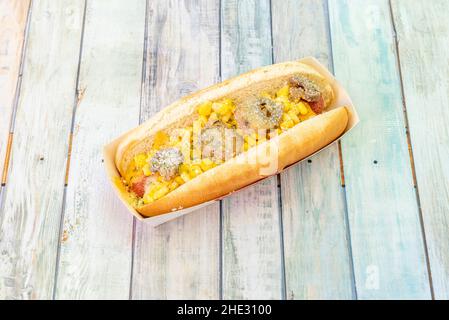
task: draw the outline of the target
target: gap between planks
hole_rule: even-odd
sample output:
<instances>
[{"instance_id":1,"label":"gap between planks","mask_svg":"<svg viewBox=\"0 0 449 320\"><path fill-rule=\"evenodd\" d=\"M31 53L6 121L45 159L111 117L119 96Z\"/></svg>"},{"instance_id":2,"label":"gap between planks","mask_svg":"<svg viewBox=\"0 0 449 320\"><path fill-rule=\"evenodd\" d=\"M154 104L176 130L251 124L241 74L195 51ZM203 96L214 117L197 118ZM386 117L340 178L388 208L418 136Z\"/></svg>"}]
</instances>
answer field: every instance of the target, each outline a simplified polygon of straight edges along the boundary
<instances>
[{"instance_id":1,"label":"gap between planks","mask_svg":"<svg viewBox=\"0 0 449 320\"><path fill-rule=\"evenodd\" d=\"M223 300L224 294L224 244L224 218L223 201L219 199L219 251L218 264L219 275L218 294L219 300ZM218 54L218 73L219 81L222 82L222 55L221 57L222 49L222 0L218 0Z\"/></svg>"},{"instance_id":2,"label":"gap between planks","mask_svg":"<svg viewBox=\"0 0 449 320\"><path fill-rule=\"evenodd\" d=\"M427 270L429 278L429 284L431 296L431 300L435 300L435 290L434 290L428 249L426 233L425 232L423 215L420 198L418 185L417 182L415 164L411 142L411 138L410 134L408 117L407 112L407 107L403 82L403 77L401 65L399 45L397 35L396 23L394 18L394 14L391 0L389 0L388 3L390 16L393 32L394 43L394 47L396 58L396 63L399 76L400 84L401 97L403 108L403 112L406 134L409 156L412 175L416 198L419 214L419 219L421 228L421 232L423 240L426 263Z\"/></svg>"},{"instance_id":3,"label":"gap between planks","mask_svg":"<svg viewBox=\"0 0 449 320\"><path fill-rule=\"evenodd\" d=\"M330 26L330 22L329 7L328 0L327 0L323 2L324 6L324 9L326 17L327 17L326 22L327 39L328 39L329 54L330 58L329 61L329 65L331 73L334 74L334 68L333 51L331 33ZM337 145L338 153L340 168L340 179L341 185L344 189L345 187L345 183L344 164L343 157L342 153L341 140L338 140ZM344 192L345 200L345 206L346 204L346 192ZM347 210L345 211L347 215ZM352 256L351 254L351 258L352 260Z\"/></svg>"},{"instance_id":4,"label":"gap between planks","mask_svg":"<svg viewBox=\"0 0 449 320\"><path fill-rule=\"evenodd\" d=\"M69 134L68 143L68 147L66 165L64 185L66 188L68 185L69 175L71 158L72 152L72 148L74 128L75 116L76 110L78 107L84 96L85 90L86 92L85 88L80 90L76 88L76 95L73 113L72 118L71 130ZM77 79L76 82L78 87L79 70L81 62L80 60L78 63ZM83 27L81 39L81 46L82 46L84 27L84 19L83 22ZM82 53L80 49L80 58L79 58L81 61L81 55Z\"/></svg>"},{"instance_id":5,"label":"gap between planks","mask_svg":"<svg viewBox=\"0 0 449 320\"><path fill-rule=\"evenodd\" d=\"M349 264L350 271L352 294L354 300L358 300L357 283L356 283L354 262L351 231L349 220L348 203L347 198L347 194L345 186L345 182L344 165L341 140L338 140L337 144L338 154L340 166L340 172L341 186L343 187L344 207L344 222L346 229L346 237L350 266ZM324 1L325 13L327 17L326 21L327 23L326 27L327 33L328 44L330 57L329 61L331 73L334 75L334 55L332 41L332 37L330 17L329 6L329 0Z\"/></svg>"},{"instance_id":6,"label":"gap between planks","mask_svg":"<svg viewBox=\"0 0 449 320\"><path fill-rule=\"evenodd\" d=\"M1 185L3 188L6 184L7 180L7 176L10 158L12 142L13 140L13 134L11 131L8 135L7 145L2 174Z\"/></svg>"},{"instance_id":7,"label":"gap between planks","mask_svg":"<svg viewBox=\"0 0 449 320\"><path fill-rule=\"evenodd\" d=\"M280 278L281 284L280 288L281 290L281 299L286 301L287 297L287 284L286 277L285 256L284 235L283 212L282 197L281 176L278 172L277 177L278 206L279 213L278 214L279 233L280 249L280 256L281 280ZM269 3L270 27L271 49L271 62L273 65L275 61L274 46L273 23L273 9L272 0L270 0Z\"/></svg>"},{"instance_id":8,"label":"gap between planks","mask_svg":"<svg viewBox=\"0 0 449 320\"><path fill-rule=\"evenodd\" d=\"M223 301L224 293L224 244L224 218L223 201L219 199L219 262L219 283L218 287L219 291L219 299ZM222 76L222 10L222 4L223 0L218 0L218 54L218 72L219 82L223 81Z\"/></svg>"},{"instance_id":9,"label":"gap between planks","mask_svg":"<svg viewBox=\"0 0 449 320\"><path fill-rule=\"evenodd\" d=\"M65 177L64 184L65 188L68 184L69 174L70 166L71 154L72 150L73 132L71 132L69 133L68 150L66 164Z\"/></svg>"},{"instance_id":10,"label":"gap between planks","mask_svg":"<svg viewBox=\"0 0 449 320\"><path fill-rule=\"evenodd\" d=\"M148 44L149 22L148 24L149 0L146 0L145 5L144 31L143 47L142 58L141 83L140 93L139 114L139 123L141 123L142 115L142 111L144 100L143 96L144 92L146 73L147 62ZM130 276L129 289L128 300L133 300L133 286L134 270L134 266L136 247L136 235L137 221L135 217L133 217L132 228L131 254L131 261Z\"/></svg>"},{"instance_id":11,"label":"gap between planks","mask_svg":"<svg viewBox=\"0 0 449 320\"><path fill-rule=\"evenodd\" d=\"M80 42L80 46L78 58L78 66L77 66L75 95L74 99L70 131L68 139L68 147L67 152L66 167L65 171L62 202L59 228L58 243L56 253L56 261L52 295L52 299L55 300L58 281L59 269L60 265L61 245L64 238L64 220L66 207L67 189L69 177L73 138L76 112L87 88L79 89L79 81L84 35L86 18L87 0L85 0L84 3Z\"/></svg>"}]
</instances>

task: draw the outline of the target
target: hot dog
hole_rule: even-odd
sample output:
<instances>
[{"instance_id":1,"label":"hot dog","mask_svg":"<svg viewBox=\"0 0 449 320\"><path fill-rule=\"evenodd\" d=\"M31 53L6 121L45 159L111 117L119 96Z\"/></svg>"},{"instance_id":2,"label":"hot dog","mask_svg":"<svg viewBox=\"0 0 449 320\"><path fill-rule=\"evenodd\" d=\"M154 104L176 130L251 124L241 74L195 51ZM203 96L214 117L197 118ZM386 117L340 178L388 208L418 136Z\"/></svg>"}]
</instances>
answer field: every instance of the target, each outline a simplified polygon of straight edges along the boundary
<instances>
[{"instance_id":1,"label":"hot dog","mask_svg":"<svg viewBox=\"0 0 449 320\"><path fill-rule=\"evenodd\" d=\"M278 64L257 69L180 99L161 111L148 121L125 135L118 146L115 156L115 164L121 176L120 183L132 206L144 216L153 216L189 207L224 196L275 173L315 152L338 138L345 130L348 123L348 112L344 106L327 111L334 98L333 88L320 73L307 64L296 61Z\"/></svg>"}]
</instances>

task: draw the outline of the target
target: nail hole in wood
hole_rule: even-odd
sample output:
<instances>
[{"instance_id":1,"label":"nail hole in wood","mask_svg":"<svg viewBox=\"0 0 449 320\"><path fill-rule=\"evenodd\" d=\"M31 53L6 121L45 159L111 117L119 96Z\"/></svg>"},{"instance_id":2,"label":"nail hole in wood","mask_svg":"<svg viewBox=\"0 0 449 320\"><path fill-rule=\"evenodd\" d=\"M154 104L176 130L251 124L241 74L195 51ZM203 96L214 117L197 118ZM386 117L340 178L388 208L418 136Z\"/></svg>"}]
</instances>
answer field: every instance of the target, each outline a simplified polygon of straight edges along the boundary
<instances>
[{"instance_id":1,"label":"nail hole in wood","mask_svg":"<svg viewBox=\"0 0 449 320\"><path fill-rule=\"evenodd\" d=\"M379 162L376 160L374 160L373 163L376 164Z\"/></svg>"},{"instance_id":2,"label":"nail hole in wood","mask_svg":"<svg viewBox=\"0 0 449 320\"><path fill-rule=\"evenodd\" d=\"M308 163L312 163L312 160L310 159L307 160Z\"/></svg>"}]
</instances>

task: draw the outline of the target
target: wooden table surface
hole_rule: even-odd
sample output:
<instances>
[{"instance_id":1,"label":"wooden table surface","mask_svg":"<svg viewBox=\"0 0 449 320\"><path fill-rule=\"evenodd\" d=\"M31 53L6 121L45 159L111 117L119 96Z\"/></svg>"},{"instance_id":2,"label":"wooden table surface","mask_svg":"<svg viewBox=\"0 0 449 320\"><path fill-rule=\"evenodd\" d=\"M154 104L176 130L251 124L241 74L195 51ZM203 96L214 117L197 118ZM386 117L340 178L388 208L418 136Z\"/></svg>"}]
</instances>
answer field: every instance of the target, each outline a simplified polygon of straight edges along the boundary
<instances>
[{"instance_id":1,"label":"wooden table surface","mask_svg":"<svg viewBox=\"0 0 449 320\"><path fill-rule=\"evenodd\" d=\"M244 298L285 299L449 299L449 14L447 0L414 1L406 0L189 0L181 1L153 0L0 0L0 169L3 173L0 206L0 299L168 299ZM101 146L146 119L178 97L262 65L309 56L314 56L331 69L351 95L361 118L361 124L341 141L299 165L218 203L154 229L134 219L116 197L104 173Z\"/></svg>"}]
</instances>

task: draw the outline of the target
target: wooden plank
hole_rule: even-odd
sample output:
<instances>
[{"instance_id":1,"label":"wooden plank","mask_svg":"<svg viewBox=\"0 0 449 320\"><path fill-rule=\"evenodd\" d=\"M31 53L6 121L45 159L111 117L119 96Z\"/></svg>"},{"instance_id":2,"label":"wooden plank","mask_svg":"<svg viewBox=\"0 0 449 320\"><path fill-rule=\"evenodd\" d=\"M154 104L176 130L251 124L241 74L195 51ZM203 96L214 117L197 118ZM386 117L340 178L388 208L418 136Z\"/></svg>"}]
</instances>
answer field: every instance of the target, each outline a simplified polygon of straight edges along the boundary
<instances>
[{"instance_id":1,"label":"wooden plank","mask_svg":"<svg viewBox=\"0 0 449 320\"><path fill-rule=\"evenodd\" d=\"M64 226L57 282L56 299L128 299L131 275L132 239L132 217L114 193L105 174L102 159L102 147L118 135L138 124L144 39L145 13L145 0L135 0L126 3L120 0L87 1L86 18L78 90L82 92L76 112L73 136L73 143L65 209Z\"/></svg>"},{"instance_id":2,"label":"wooden plank","mask_svg":"<svg viewBox=\"0 0 449 320\"><path fill-rule=\"evenodd\" d=\"M342 140L342 151L344 159L347 201L353 253L355 278L358 298L365 299L375 299L430 298L429 282L417 203L414 188L408 151L401 97L401 89L396 60L392 26L388 1L333 1L329 2L331 34L334 58L334 69L337 77L349 91L362 119L359 127Z\"/></svg>"},{"instance_id":3,"label":"wooden plank","mask_svg":"<svg viewBox=\"0 0 449 320\"><path fill-rule=\"evenodd\" d=\"M149 2L147 60L142 109L142 122L171 102L188 93L210 85L218 81L219 70L218 59L219 35L218 22L219 10L218 1L210 1L202 0L193 2L160 0ZM137 221L132 297L136 299L219 299L219 206L215 204L196 212L154 228Z\"/></svg>"},{"instance_id":4,"label":"wooden plank","mask_svg":"<svg viewBox=\"0 0 449 320\"><path fill-rule=\"evenodd\" d=\"M222 201L223 218L223 299L277 299L283 296L282 256L280 241L280 229L277 178L271 177ZM262 65L272 64L270 12L270 1L249 1L241 2L234 0L222 0L222 6L221 25L222 29L221 46L221 67L223 80Z\"/></svg>"},{"instance_id":5,"label":"wooden plank","mask_svg":"<svg viewBox=\"0 0 449 320\"><path fill-rule=\"evenodd\" d=\"M13 1L1 1L0 4L0 115L0 173L2 176L2 184L6 183L6 173L7 168L3 169L5 164L7 164L6 153L7 155L13 137L9 135L10 127L10 121L15 105L15 99L20 70L22 54L22 49L24 42L27 19L30 4L30 0L17 0Z\"/></svg>"},{"instance_id":6,"label":"wooden plank","mask_svg":"<svg viewBox=\"0 0 449 320\"><path fill-rule=\"evenodd\" d=\"M449 53L447 49L449 41L449 26L446 19L449 14L449 8L446 1L439 0L426 3L394 0L392 4L396 28L405 99L421 207L425 230L435 299L449 299L449 235L447 231L449 227L449 166L447 162L449 158L449 133L448 129L449 111L447 107L449 103Z\"/></svg>"},{"instance_id":7,"label":"wooden plank","mask_svg":"<svg viewBox=\"0 0 449 320\"><path fill-rule=\"evenodd\" d=\"M353 293L351 263L345 215L345 205L344 190L341 185L338 150L338 145L335 143L327 149L296 166L290 168L281 174L282 205L285 251L286 285L287 299L350 299L354 297ZM276 62L292 60L306 56L315 56L325 65L330 66L331 52L328 30L328 18L326 1L289 1L274 0L272 4L272 12L274 57Z\"/></svg>"},{"instance_id":8,"label":"wooden plank","mask_svg":"<svg viewBox=\"0 0 449 320\"><path fill-rule=\"evenodd\" d=\"M29 32L27 50L25 58L22 84L15 122L15 131L10 164L10 174L5 192L3 208L0 217L0 298L16 299L48 299L52 297L53 291L60 222L64 188L64 175L69 135L71 124L82 24L84 3L80 2L47 0L34 2L32 6L31 28Z\"/></svg>"}]
</instances>

